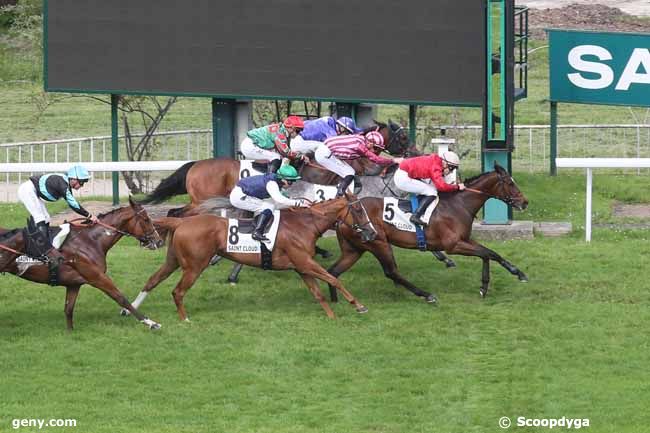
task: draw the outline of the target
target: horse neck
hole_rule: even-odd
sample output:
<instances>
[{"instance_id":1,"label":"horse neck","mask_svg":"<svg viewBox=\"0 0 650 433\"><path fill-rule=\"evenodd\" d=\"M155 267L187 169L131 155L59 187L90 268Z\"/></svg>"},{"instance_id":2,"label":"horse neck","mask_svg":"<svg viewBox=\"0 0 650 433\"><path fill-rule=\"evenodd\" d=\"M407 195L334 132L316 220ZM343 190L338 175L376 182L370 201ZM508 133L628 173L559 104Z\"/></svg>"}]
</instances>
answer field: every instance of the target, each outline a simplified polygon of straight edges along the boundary
<instances>
[{"instance_id":1,"label":"horse neck","mask_svg":"<svg viewBox=\"0 0 650 433\"><path fill-rule=\"evenodd\" d=\"M492 172L483 174L469 185L465 185L469 188L487 193L488 194L481 194L470 191L467 191L460 194L456 194L455 197L459 197L463 202L466 209L474 216L477 214L480 209L490 197L489 195L495 195L495 190L498 179L496 173Z\"/></svg>"},{"instance_id":2,"label":"horse neck","mask_svg":"<svg viewBox=\"0 0 650 433\"><path fill-rule=\"evenodd\" d=\"M125 232L127 228L128 222L130 219L125 214L131 209L128 207L123 207L99 217L101 222L118 230ZM106 251L119 241L123 235L119 232L114 231L101 225L98 224L91 229L96 230L111 231L111 236L104 236L100 237L102 247L104 251Z\"/></svg>"},{"instance_id":3,"label":"horse neck","mask_svg":"<svg viewBox=\"0 0 650 433\"><path fill-rule=\"evenodd\" d=\"M324 202L320 204L315 205L317 210L322 213L322 214L311 211L316 226L320 233L321 234L328 230L336 220L341 211L347 204L347 199L342 197Z\"/></svg>"}]
</instances>

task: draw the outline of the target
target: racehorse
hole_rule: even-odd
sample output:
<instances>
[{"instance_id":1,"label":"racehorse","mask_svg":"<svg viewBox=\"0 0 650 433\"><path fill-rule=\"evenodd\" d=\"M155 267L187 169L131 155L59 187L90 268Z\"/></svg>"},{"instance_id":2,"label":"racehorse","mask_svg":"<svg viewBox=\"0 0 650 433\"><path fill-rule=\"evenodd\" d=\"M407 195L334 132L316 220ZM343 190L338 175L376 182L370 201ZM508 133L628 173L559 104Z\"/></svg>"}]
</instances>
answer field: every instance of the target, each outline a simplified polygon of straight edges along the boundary
<instances>
[{"instance_id":1,"label":"racehorse","mask_svg":"<svg viewBox=\"0 0 650 433\"><path fill-rule=\"evenodd\" d=\"M190 198L190 203L183 208L171 210L169 216L181 216L201 202L214 197L227 197L239 180L240 162L229 158L213 158L204 160L190 162L183 165L167 178L163 179L153 192L143 199L142 203L159 203L173 196L188 193ZM387 124L375 121L376 125L365 130L376 130L382 134L387 145L386 150L393 155L414 155L419 154L414 144L410 144L408 135L404 128L390 121ZM306 182L325 185L335 185L340 179L336 174L314 164L309 163L303 165L300 171L301 179ZM355 160L350 161L358 174L378 175L384 168L364 158Z\"/></svg>"},{"instance_id":2,"label":"racehorse","mask_svg":"<svg viewBox=\"0 0 650 433\"><path fill-rule=\"evenodd\" d=\"M340 291L359 313L367 313L367 308L358 302L344 287L339 280L331 275L313 259L317 239L337 221L339 225L348 227L366 239L372 239L375 233L359 200L346 196L317 203L308 208L294 208L282 210L274 248L272 252L272 270L293 269L300 275L311 292L330 318L335 318L334 313L321 293L316 278L324 281ZM207 213L183 218L168 217L155 220L156 224L170 231L166 261L157 272L151 276L133 304L138 307L150 291L167 278L178 268L182 267L182 276L172 293L176 305L180 320L188 320L183 301L185 294L216 255L247 265L261 267L261 253L227 253L228 219ZM229 200L223 198L210 199L216 209L230 206Z\"/></svg>"},{"instance_id":3,"label":"racehorse","mask_svg":"<svg viewBox=\"0 0 650 433\"><path fill-rule=\"evenodd\" d=\"M141 244L149 249L160 248L164 242L160 237L146 211L141 205L129 199L129 206L122 207L98 216L99 223L92 225L72 225L71 230L61 250L65 261L59 266L58 285L66 286L65 312L68 330L73 330L73 313L76 301L81 285L89 284L101 290L121 306L131 312L137 320L152 329L159 329L160 325L142 314L134 307L106 274L107 267L106 254L123 236L131 236L139 240ZM6 230L0 228L0 272L9 272L24 279L40 283L49 283L48 264L35 264L22 271L15 260L26 247L22 229Z\"/></svg>"},{"instance_id":4,"label":"racehorse","mask_svg":"<svg viewBox=\"0 0 650 433\"><path fill-rule=\"evenodd\" d=\"M473 220L480 209L489 198L496 198L503 201L519 210L525 209L529 203L518 188L510 174L495 163L495 171L487 172L465 181L466 190L461 192L441 193L439 202L425 231L427 249L431 251L444 251L450 254L481 257L483 263L482 274L481 297L486 296L490 278L489 261L493 259L524 283L529 280L523 272L496 253L470 238ZM344 225L337 226L337 236L342 256L327 270L336 278L357 262L363 253L369 251L378 259L387 277L406 288L429 303L437 302L436 296L420 289L399 274L391 245L395 245L402 248L417 249L417 241L415 232L401 231L383 220L384 208L383 199L367 197L361 200L373 225L377 230L377 237L371 242L365 242L353 231ZM337 302L336 292L330 288L331 301Z\"/></svg>"}]
</instances>

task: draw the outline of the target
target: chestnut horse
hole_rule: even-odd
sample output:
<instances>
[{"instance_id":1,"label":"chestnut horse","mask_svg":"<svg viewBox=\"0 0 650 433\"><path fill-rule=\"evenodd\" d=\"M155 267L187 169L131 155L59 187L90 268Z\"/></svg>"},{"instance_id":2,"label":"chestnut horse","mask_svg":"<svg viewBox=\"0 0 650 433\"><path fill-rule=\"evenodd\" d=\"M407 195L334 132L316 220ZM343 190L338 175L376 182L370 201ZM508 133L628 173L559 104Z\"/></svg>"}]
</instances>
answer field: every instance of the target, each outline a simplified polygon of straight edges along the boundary
<instances>
[{"instance_id":1,"label":"chestnut horse","mask_svg":"<svg viewBox=\"0 0 650 433\"><path fill-rule=\"evenodd\" d=\"M330 318L336 317L321 292L316 279L322 280L339 290L359 313L365 313L368 309L358 302L343 286L338 279L331 275L313 259L317 239L336 222L351 229L367 239L372 239L375 233L359 200L347 196L314 204L309 208L299 208L283 209L272 254L272 270L293 269L300 275L311 292ZM168 217L155 220L156 224L170 231L166 261L156 273L151 276L133 304L138 307L150 291L167 278L178 268L182 267L182 276L172 293L176 305L180 320L188 320L183 301L185 294L209 264L212 258L216 255L247 265L261 267L261 254L227 253L228 219L208 214L202 214L183 218ZM229 201L223 198L210 199L210 203L216 203L215 209L230 206Z\"/></svg>"},{"instance_id":2,"label":"chestnut horse","mask_svg":"<svg viewBox=\"0 0 650 433\"><path fill-rule=\"evenodd\" d=\"M439 202L425 230L427 249L431 251L444 251L450 254L480 257L483 261L481 293L482 298L487 294L490 276L489 261L494 260L523 282L528 281L526 275L516 267L491 250L471 239L472 224L477 213L489 198L497 198L520 210L526 209L528 202L516 185L510 174L501 167L495 164L495 171L485 173L465 181L467 189L461 192L441 193ZM383 220L384 207L382 198L363 198L362 202L372 223L377 230L377 237L371 242L363 242L355 232L344 226L337 227L337 236L342 256L327 270L336 278L357 262L363 253L369 251L378 259L386 276L432 304L437 301L435 295L419 289L399 274L391 245L395 245L402 248L417 249L416 233L399 230ZM330 289L331 300L335 302L337 298L335 291Z\"/></svg>"},{"instance_id":3,"label":"chestnut horse","mask_svg":"<svg viewBox=\"0 0 650 433\"><path fill-rule=\"evenodd\" d=\"M240 161L227 158L214 158L204 160L189 162L178 169L171 175L161 181L154 191L143 199L142 203L159 203L179 194L189 194L190 202L186 207L171 210L169 216L181 216L205 200L215 197L227 197L239 180ZM376 125L365 130L377 130L382 134L387 145L386 150L393 155L405 155L409 156L419 154L413 145L409 143L408 135L404 128L390 121L388 125L377 121ZM316 184L329 185L336 185L340 179L336 174L314 164L309 163L303 165L299 172L303 181ZM350 160L358 175L378 175L384 168L366 159Z\"/></svg>"},{"instance_id":4,"label":"chestnut horse","mask_svg":"<svg viewBox=\"0 0 650 433\"><path fill-rule=\"evenodd\" d=\"M129 199L129 205L98 216L99 223L92 225L72 225L71 230L61 249L65 261L59 267L58 285L66 286L65 312L68 330L73 330L73 313L76 301L81 285L89 284L101 290L121 306L129 311L142 323L152 329L160 328L159 324L147 318L134 307L106 274L107 267L106 254L124 235L136 238L143 245L150 249L161 247L163 242L144 208L139 204ZM48 264L34 264L22 273L15 260L24 251L25 243L22 229L6 230L0 228L0 272L9 272L24 279L44 284L48 283Z\"/></svg>"}]
</instances>

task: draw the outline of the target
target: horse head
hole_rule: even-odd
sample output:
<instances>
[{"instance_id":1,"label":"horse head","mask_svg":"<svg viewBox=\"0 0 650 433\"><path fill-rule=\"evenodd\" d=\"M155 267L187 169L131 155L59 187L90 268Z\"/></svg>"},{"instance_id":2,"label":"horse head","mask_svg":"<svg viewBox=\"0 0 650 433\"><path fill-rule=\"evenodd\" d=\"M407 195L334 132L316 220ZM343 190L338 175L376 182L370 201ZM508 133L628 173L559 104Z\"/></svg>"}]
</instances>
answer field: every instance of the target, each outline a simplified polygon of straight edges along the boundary
<instances>
[{"instance_id":1,"label":"horse head","mask_svg":"<svg viewBox=\"0 0 650 433\"><path fill-rule=\"evenodd\" d=\"M512 206L519 210L524 210L528 205L528 201L518 187L511 175L505 169L495 162L494 167L496 169L492 172L485 173L475 178L476 182L468 181L473 189L475 186L483 192Z\"/></svg>"},{"instance_id":2,"label":"horse head","mask_svg":"<svg viewBox=\"0 0 650 433\"><path fill-rule=\"evenodd\" d=\"M156 229L151 219L142 205L138 203L129 196L129 209L132 211L125 217L128 220L125 231L137 239L141 245L148 249L156 249L161 247L164 245L164 241Z\"/></svg>"},{"instance_id":3,"label":"horse head","mask_svg":"<svg viewBox=\"0 0 650 433\"><path fill-rule=\"evenodd\" d=\"M368 214L360 199L353 194L346 192L345 196L316 203L309 208L314 212L320 214L328 214L332 213L336 215L336 224L345 224L361 235L363 242L371 241L375 239L377 232L372 224Z\"/></svg>"},{"instance_id":4,"label":"horse head","mask_svg":"<svg viewBox=\"0 0 650 433\"><path fill-rule=\"evenodd\" d=\"M388 124L374 120L376 126L383 137L386 145L386 151L393 156L400 156L409 157L421 155L421 152L417 150L415 143L411 143L409 139L409 134L405 128L389 119Z\"/></svg>"}]
</instances>

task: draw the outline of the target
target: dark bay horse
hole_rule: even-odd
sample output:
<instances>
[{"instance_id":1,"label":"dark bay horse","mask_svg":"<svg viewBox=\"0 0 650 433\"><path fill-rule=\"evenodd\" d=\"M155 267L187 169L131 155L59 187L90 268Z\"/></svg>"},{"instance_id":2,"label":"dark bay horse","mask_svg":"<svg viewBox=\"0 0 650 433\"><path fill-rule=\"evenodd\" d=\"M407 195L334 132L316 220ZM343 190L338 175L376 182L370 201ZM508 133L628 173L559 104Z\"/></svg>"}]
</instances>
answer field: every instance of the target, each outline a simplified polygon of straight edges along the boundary
<instances>
[{"instance_id":1,"label":"dark bay horse","mask_svg":"<svg viewBox=\"0 0 650 433\"><path fill-rule=\"evenodd\" d=\"M181 216L201 202L214 197L227 197L239 180L240 162L229 158L214 158L204 160L189 162L178 169L171 175L161 181L154 191L142 200L143 203L159 203L168 199L173 196L188 193L191 202L183 208L174 211L170 216ZM389 121L388 125L377 121L376 125L365 130L377 130L382 134L387 145L386 151L394 155L414 155L418 153L413 144L409 143L408 135L403 127ZM311 183L326 185L336 185L340 179L337 175L315 164L304 164L300 172L303 181ZM384 168L365 159L358 159L351 162L358 175L378 175Z\"/></svg>"},{"instance_id":2,"label":"dark bay horse","mask_svg":"<svg viewBox=\"0 0 650 433\"><path fill-rule=\"evenodd\" d=\"M472 224L477 213L489 198L497 198L521 210L527 208L528 202L516 185L510 174L500 166L495 165L495 171L487 172L466 181L467 190L461 192L441 193L439 202L425 231L427 247L431 251L444 251L451 254L479 257L483 260L481 294L482 298L487 294L490 276L489 261L494 260L522 281L528 281L526 275L516 267L491 250L471 239ZM369 251L378 259L386 276L430 303L436 303L436 296L420 289L399 274L391 245L411 249L417 249L416 233L402 231L383 221L384 206L382 198L362 198L362 202L372 223L377 230L377 237L371 242L363 242L356 233L345 226L338 226L337 235L342 255L327 271L337 277L347 270L358 261L362 254ZM331 300L336 301L336 293L330 289Z\"/></svg>"},{"instance_id":3,"label":"dark bay horse","mask_svg":"<svg viewBox=\"0 0 650 433\"><path fill-rule=\"evenodd\" d=\"M293 269L300 275L311 292L330 318L335 318L334 313L321 293L316 279L324 281L340 291L360 314L368 310L354 298L344 287L339 280L331 275L313 259L317 239L336 222L349 227L368 239L372 239L375 232L368 223L367 215L360 202L352 197L341 197L315 204L308 208L285 209L281 211L281 217L274 247L272 253L272 270ZM216 255L247 265L261 267L261 257L259 253L249 254L227 252L228 219L213 215L203 214L184 218L167 217L156 220L156 224L170 231L166 261L157 272L151 276L134 303L138 307L147 294L179 268L182 268L182 276L172 293L181 320L187 320L187 314L183 302L185 294L209 264L212 258ZM219 198L210 200L216 203L225 202L215 208L230 206L228 199Z\"/></svg>"},{"instance_id":4,"label":"dark bay horse","mask_svg":"<svg viewBox=\"0 0 650 433\"><path fill-rule=\"evenodd\" d=\"M140 322L152 329L160 328L159 324L147 318L134 307L106 274L107 267L106 254L124 235L135 237L143 245L150 249L161 247L163 243L145 209L139 204L129 199L129 205L98 216L100 223L92 225L72 225L71 230L61 250L65 260L59 270L59 285L66 287L65 312L68 330L73 330L73 313L76 301L81 285L89 284L99 289L125 309L129 310ZM7 249L0 249L0 272L9 272L24 279L44 284L48 283L48 266L44 264L36 264L21 273L15 260L19 255ZM19 252L24 251L24 242L22 229L8 230L0 229L0 245Z\"/></svg>"}]
</instances>

